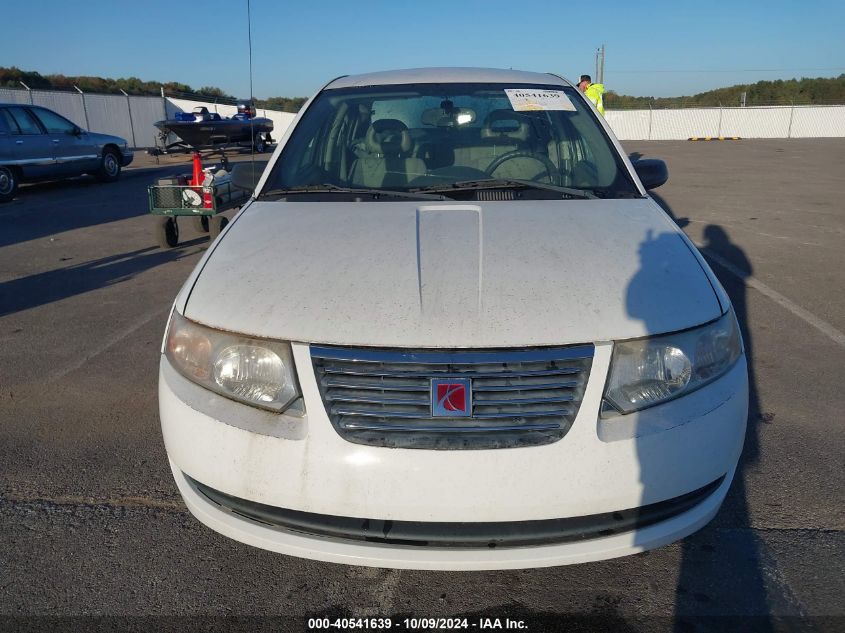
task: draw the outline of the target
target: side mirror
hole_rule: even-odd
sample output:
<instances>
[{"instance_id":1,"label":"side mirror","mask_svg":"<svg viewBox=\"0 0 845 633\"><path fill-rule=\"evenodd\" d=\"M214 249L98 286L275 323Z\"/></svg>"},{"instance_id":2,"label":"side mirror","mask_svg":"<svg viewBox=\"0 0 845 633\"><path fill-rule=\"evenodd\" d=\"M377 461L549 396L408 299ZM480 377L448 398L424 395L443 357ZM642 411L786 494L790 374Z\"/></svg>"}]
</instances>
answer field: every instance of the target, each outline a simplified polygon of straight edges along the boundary
<instances>
[{"instance_id":1,"label":"side mirror","mask_svg":"<svg viewBox=\"0 0 845 633\"><path fill-rule=\"evenodd\" d=\"M659 187L667 182L669 176L666 164L663 160L657 159L640 159L632 163L635 170L646 190L650 190Z\"/></svg>"},{"instance_id":2,"label":"side mirror","mask_svg":"<svg viewBox=\"0 0 845 633\"><path fill-rule=\"evenodd\" d=\"M80 127L76 126L75 126L67 133L70 135L75 136L77 137L82 135L83 131Z\"/></svg>"},{"instance_id":3,"label":"side mirror","mask_svg":"<svg viewBox=\"0 0 845 633\"><path fill-rule=\"evenodd\" d=\"M264 170L267 165L267 161L258 161L254 162L242 162L234 165L231 172L231 182L233 186L242 189L253 192L262 175Z\"/></svg>"}]
</instances>

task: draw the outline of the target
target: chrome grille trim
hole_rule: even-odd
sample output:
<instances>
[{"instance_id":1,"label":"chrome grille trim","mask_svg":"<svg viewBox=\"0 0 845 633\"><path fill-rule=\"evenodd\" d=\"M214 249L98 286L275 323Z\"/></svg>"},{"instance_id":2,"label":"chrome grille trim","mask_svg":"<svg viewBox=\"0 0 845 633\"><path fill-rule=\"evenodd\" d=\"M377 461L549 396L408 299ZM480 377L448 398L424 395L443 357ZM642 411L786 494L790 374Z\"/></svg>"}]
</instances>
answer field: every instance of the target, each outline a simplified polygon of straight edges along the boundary
<instances>
[{"instance_id":1,"label":"chrome grille trim","mask_svg":"<svg viewBox=\"0 0 845 633\"><path fill-rule=\"evenodd\" d=\"M345 423L344 428L351 430L407 431L437 433L445 432L464 433L481 432L486 433L490 431L490 427L469 427L447 426L429 426L384 424L374 423ZM496 430L502 431L548 430L559 429L561 425L554 423L548 423L546 424L506 425L495 427Z\"/></svg>"},{"instance_id":2,"label":"chrome grille trim","mask_svg":"<svg viewBox=\"0 0 845 633\"><path fill-rule=\"evenodd\" d=\"M416 399L404 398L391 398L381 397L374 395L370 397L362 396L350 396L342 395L330 395L326 397L326 402L374 403L373 404L385 403L401 405L416 405L425 406L429 404L430 398L424 396Z\"/></svg>"},{"instance_id":3,"label":"chrome grille trim","mask_svg":"<svg viewBox=\"0 0 845 633\"><path fill-rule=\"evenodd\" d=\"M384 370L380 371L370 371L362 369L345 369L325 368L326 374L339 374L372 377L398 377L417 378L419 377L428 378L431 374L427 372L407 372L397 371L389 372ZM570 375L579 373L579 370L566 368L562 369L514 372L508 374L509 377L532 377L558 375ZM500 373L472 373L472 378L498 378L503 375Z\"/></svg>"},{"instance_id":4,"label":"chrome grille trim","mask_svg":"<svg viewBox=\"0 0 845 633\"><path fill-rule=\"evenodd\" d=\"M360 410L337 408L332 407L332 411L333 415L385 418L422 419L427 419L416 413L397 410ZM512 419L516 417L538 417L561 416L570 414L572 410L564 409L553 410L534 412L523 412L516 416L512 413L488 413L480 414L476 413L469 418L463 418L468 420L505 419ZM448 420L451 418L438 418L438 420Z\"/></svg>"},{"instance_id":5,"label":"chrome grille trim","mask_svg":"<svg viewBox=\"0 0 845 633\"><path fill-rule=\"evenodd\" d=\"M489 385L484 384L476 386L474 384L474 392L481 392L519 391L534 390L561 389L576 387L579 382L576 381L564 381L566 382L546 383L535 384L533 383L526 383L523 385L503 385L499 384Z\"/></svg>"},{"instance_id":6,"label":"chrome grille trim","mask_svg":"<svg viewBox=\"0 0 845 633\"><path fill-rule=\"evenodd\" d=\"M512 350L400 350L367 348L359 349L312 345L310 349L315 375L326 410L334 428L343 438L351 442L384 447L438 449L492 449L547 444L561 439L568 431L577 415L589 375L594 351L593 345L553 348L535 348ZM458 378L471 380L471 415L462 417L431 417L432 379Z\"/></svg>"},{"instance_id":7,"label":"chrome grille trim","mask_svg":"<svg viewBox=\"0 0 845 633\"><path fill-rule=\"evenodd\" d=\"M555 403L570 402L575 399L572 395L565 396L542 398L524 398L516 399L480 400L476 399L473 404L476 406L484 405L497 406L509 405L528 404L540 404Z\"/></svg>"},{"instance_id":8,"label":"chrome grille trim","mask_svg":"<svg viewBox=\"0 0 845 633\"><path fill-rule=\"evenodd\" d=\"M457 350L453 351L427 350L423 351L367 348L351 348L311 345L310 349L312 358L341 361L359 362L440 364L478 364L487 363L548 361L593 358L594 345L583 345L570 347L548 348L531 348L516 350Z\"/></svg>"},{"instance_id":9,"label":"chrome grille trim","mask_svg":"<svg viewBox=\"0 0 845 633\"><path fill-rule=\"evenodd\" d=\"M424 385L404 384L364 383L354 382L350 380L327 380L326 387L332 387L362 389L390 390L395 391L429 391L429 385Z\"/></svg>"}]
</instances>

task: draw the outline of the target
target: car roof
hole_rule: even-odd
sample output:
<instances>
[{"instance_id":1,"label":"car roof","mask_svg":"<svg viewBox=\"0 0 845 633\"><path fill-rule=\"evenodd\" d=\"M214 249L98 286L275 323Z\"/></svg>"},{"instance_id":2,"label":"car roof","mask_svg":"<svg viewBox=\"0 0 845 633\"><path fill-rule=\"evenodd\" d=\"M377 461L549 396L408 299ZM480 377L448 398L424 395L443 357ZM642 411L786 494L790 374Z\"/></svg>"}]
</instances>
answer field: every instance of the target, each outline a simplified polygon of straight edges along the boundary
<instances>
[{"instance_id":1,"label":"car roof","mask_svg":"<svg viewBox=\"0 0 845 633\"><path fill-rule=\"evenodd\" d=\"M325 89L334 89L363 86L432 83L500 83L537 84L571 86L570 82L554 74L502 69L451 67L419 68L377 72L339 77L327 85Z\"/></svg>"}]
</instances>

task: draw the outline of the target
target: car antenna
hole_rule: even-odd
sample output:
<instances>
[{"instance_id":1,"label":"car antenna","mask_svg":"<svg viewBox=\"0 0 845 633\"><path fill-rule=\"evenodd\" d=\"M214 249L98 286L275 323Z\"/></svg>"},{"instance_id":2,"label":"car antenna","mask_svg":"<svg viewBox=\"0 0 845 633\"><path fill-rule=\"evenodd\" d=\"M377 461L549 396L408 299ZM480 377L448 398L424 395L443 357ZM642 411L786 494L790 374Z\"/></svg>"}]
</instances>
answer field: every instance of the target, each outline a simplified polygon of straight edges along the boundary
<instances>
[{"instance_id":1,"label":"car antenna","mask_svg":"<svg viewBox=\"0 0 845 633\"><path fill-rule=\"evenodd\" d=\"M247 9L248 27L249 80L249 90L250 94L249 103L249 112L251 116L249 117L250 127L251 151L251 170L253 183L255 179L255 149L254 126L254 116L257 112L253 113L254 107L253 82L252 57L251 24L250 0L246 0Z\"/></svg>"}]
</instances>

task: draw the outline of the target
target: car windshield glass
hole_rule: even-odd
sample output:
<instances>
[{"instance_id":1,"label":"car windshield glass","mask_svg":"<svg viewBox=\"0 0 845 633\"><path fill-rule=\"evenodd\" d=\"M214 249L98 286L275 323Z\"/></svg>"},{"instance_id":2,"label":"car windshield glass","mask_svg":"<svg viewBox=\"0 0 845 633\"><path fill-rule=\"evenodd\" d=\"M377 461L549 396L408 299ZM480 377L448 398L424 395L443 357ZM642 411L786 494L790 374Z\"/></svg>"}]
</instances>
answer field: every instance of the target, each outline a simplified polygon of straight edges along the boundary
<instances>
[{"instance_id":1,"label":"car windshield glass","mask_svg":"<svg viewBox=\"0 0 845 633\"><path fill-rule=\"evenodd\" d=\"M308 108L286 144L267 181L265 191L329 183L345 187L394 190L459 191L462 184L487 179L499 180L503 188L516 180L589 191L594 198L638 195L619 155L595 117L573 88L555 85L468 83L447 83L356 87L323 91ZM537 109L524 110L516 98L521 91L551 93L554 99ZM531 194L561 198L551 187L537 188Z\"/></svg>"}]
</instances>

